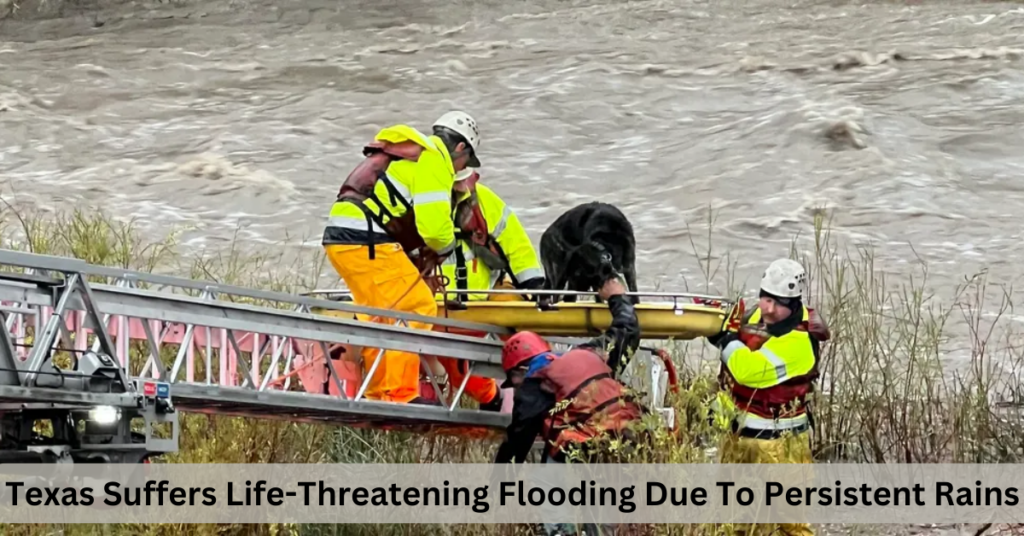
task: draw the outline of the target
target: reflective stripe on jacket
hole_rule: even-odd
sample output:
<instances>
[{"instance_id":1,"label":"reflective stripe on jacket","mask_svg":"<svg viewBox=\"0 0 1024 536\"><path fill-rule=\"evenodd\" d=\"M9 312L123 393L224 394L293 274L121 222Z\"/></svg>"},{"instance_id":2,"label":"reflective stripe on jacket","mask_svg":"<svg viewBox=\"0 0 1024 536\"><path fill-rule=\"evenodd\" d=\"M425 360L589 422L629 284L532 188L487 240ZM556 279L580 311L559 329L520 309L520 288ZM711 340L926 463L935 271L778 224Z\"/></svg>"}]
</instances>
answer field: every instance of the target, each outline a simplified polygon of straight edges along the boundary
<instances>
[{"instance_id":1,"label":"reflective stripe on jacket","mask_svg":"<svg viewBox=\"0 0 1024 536\"><path fill-rule=\"evenodd\" d=\"M805 306L802 311L802 320L798 327L780 336L771 336L762 331L760 336L754 335L760 322L760 310L755 310L741 331L741 340L731 342L723 349L721 358L730 379L729 394L725 402L739 411L738 427L765 430L782 430L800 427L809 424L804 398L811 392L813 380L817 378L817 346L808 330L809 312Z\"/></svg>"},{"instance_id":2,"label":"reflective stripe on jacket","mask_svg":"<svg viewBox=\"0 0 1024 536\"><path fill-rule=\"evenodd\" d=\"M407 212L403 199L412 205L416 230L428 247L442 255L449 253L455 246L454 227L450 217L451 192L454 181L454 169L449 153L440 138L425 135L413 128L405 125L398 125L383 129L375 136L375 140L398 144L407 141L412 141L424 148L416 161L397 159L388 165L384 174L375 184L373 190L381 205L370 199L363 201L364 207L387 223L390 217L399 218ZM365 244L395 241L376 222L368 221L365 213L353 201L343 200L332 204L322 244Z\"/></svg>"},{"instance_id":3,"label":"reflective stripe on jacket","mask_svg":"<svg viewBox=\"0 0 1024 536\"><path fill-rule=\"evenodd\" d=\"M466 284L467 290L484 290L494 288L503 270L508 271L515 281L520 282L543 276L544 272L535 249L529 237L514 211L492 190L479 183L475 185L476 193L476 201L487 224L488 236L495 241L499 248L500 266L489 266L487 261L494 256L477 250L483 246L476 246L468 236L458 241L465 262ZM457 279L458 255L453 254L446 258L442 266L442 272L448 279L449 283L447 289L449 294L458 290ZM469 294L468 300L485 300L489 297L485 294ZM473 201L467 192L457 203L461 204ZM458 205L452 214L458 213ZM457 232L469 231L457 228Z\"/></svg>"}]
</instances>

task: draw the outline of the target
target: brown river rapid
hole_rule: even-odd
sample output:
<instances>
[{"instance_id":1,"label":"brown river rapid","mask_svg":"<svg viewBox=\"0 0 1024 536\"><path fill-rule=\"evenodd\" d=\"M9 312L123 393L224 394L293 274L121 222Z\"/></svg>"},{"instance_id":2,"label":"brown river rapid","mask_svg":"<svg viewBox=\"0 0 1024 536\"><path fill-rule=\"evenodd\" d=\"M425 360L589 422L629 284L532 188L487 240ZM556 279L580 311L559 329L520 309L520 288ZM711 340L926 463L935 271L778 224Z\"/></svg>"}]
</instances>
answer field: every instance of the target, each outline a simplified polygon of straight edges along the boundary
<instances>
[{"instance_id":1,"label":"brown river rapid","mask_svg":"<svg viewBox=\"0 0 1024 536\"><path fill-rule=\"evenodd\" d=\"M482 178L514 207L535 241L560 211L594 198L616 204L631 218L637 231L641 286L666 290L703 290L704 281L690 242L706 249L709 209L713 212L715 257L728 250L738 263L736 275L752 289L765 263L786 254L796 233L810 237L816 210L832 212L834 233L843 245L873 245L880 267L903 281L927 261L931 287L941 297L983 267L995 283L1016 284L1024 256L1024 4L970 2L707 1L535 0L516 2L215 0L210 2L73 7L51 17L16 16L0 23L0 196L15 205L48 208L99 206L119 217L141 217L155 236L176 225L192 226L187 246L215 245L238 235L256 248L272 247L287 236L317 247L321 227L340 182L360 158L360 147L383 125L405 122L426 130L438 115L455 107L475 115L482 128ZM0 0L0 13L14 5Z\"/></svg>"}]
</instances>

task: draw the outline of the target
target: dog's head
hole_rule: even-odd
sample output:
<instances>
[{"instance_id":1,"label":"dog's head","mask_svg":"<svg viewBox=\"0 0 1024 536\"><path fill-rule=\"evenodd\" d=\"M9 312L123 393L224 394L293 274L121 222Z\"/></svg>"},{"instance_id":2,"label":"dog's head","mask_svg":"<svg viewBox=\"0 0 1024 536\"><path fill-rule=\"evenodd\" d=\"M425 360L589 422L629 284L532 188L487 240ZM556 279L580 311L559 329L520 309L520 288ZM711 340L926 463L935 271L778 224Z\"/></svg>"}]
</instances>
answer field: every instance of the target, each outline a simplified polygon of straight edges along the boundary
<instances>
[{"instance_id":1,"label":"dog's head","mask_svg":"<svg viewBox=\"0 0 1024 536\"><path fill-rule=\"evenodd\" d=\"M599 243L591 241L580 245L573 253L570 266L570 270L575 280L588 283L591 288L598 288L606 281L614 277L621 272L621 267L617 266L615 255L610 250Z\"/></svg>"}]
</instances>

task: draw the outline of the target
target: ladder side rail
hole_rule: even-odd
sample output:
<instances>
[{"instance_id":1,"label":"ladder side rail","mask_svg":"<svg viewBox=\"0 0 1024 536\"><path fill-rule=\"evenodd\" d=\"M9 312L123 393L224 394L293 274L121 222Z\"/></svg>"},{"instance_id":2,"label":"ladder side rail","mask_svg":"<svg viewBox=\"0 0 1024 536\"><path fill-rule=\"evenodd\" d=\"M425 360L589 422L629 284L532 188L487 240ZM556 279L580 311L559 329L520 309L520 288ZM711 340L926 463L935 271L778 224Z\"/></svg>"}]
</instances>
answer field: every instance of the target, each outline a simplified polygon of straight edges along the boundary
<instances>
[{"instance_id":1,"label":"ladder side rail","mask_svg":"<svg viewBox=\"0 0 1024 536\"><path fill-rule=\"evenodd\" d=\"M218 413L218 410L204 410L205 402L237 408L250 407L266 407L261 417L279 417L283 414L285 419L293 422L302 420L307 417L319 422L337 422L332 416L338 415L358 423L390 421L384 425L391 428L396 423L419 424L445 424L463 427L484 427L499 431L507 426L511 418L509 414L463 409L450 410L448 407L348 399L324 395L290 391L262 392L234 387L211 386L195 383L176 386L174 390L179 411L199 411L205 413Z\"/></svg>"},{"instance_id":2,"label":"ladder side rail","mask_svg":"<svg viewBox=\"0 0 1024 536\"><path fill-rule=\"evenodd\" d=\"M130 408L137 405L138 397L133 393L105 393L74 391L47 387L28 387L20 385L0 385L0 400L17 400L22 402L11 405L7 402L0 403L0 408L7 409L21 409L35 405L46 405L52 407L53 404L65 405L69 407L96 406L108 406L124 408Z\"/></svg>"}]
</instances>

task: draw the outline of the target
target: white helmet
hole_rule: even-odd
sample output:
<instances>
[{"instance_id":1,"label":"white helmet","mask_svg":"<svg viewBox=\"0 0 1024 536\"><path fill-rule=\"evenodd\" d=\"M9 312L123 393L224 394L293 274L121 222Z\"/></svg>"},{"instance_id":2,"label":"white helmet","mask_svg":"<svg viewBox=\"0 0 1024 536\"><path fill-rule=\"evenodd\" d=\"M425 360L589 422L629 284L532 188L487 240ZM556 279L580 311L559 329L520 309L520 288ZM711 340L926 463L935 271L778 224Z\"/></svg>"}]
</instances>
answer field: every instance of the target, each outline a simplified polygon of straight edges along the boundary
<instances>
[{"instance_id":1,"label":"white helmet","mask_svg":"<svg viewBox=\"0 0 1024 536\"><path fill-rule=\"evenodd\" d=\"M778 297L785 298L794 298L801 297L804 293L807 276L805 271L801 264L793 260L787 258L773 261L764 272L761 282L761 290Z\"/></svg>"},{"instance_id":2,"label":"white helmet","mask_svg":"<svg viewBox=\"0 0 1024 536\"><path fill-rule=\"evenodd\" d=\"M473 152L473 156L468 165L470 167L481 167L476 154L479 148L480 140L480 134L476 121L467 113L460 111L450 111L441 116L433 125L433 127L445 127L459 134L466 140Z\"/></svg>"}]
</instances>

